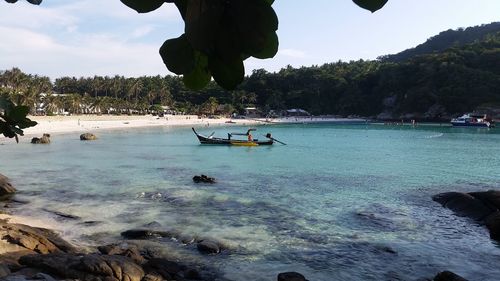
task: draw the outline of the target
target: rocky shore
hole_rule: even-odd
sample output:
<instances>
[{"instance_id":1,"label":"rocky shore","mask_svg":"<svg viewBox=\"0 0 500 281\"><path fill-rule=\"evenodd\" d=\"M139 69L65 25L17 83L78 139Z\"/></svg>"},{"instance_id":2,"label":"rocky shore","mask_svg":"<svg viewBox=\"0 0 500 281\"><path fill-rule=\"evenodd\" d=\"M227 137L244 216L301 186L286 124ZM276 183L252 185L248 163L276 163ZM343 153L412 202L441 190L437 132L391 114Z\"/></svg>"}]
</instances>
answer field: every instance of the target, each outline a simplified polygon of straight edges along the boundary
<instances>
[{"instance_id":1,"label":"rocky shore","mask_svg":"<svg viewBox=\"0 0 500 281\"><path fill-rule=\"evenodd\" d=\"M27 280L85 280L130 281L146 281L175 280L179 281L196 280L212 280L227 281L218 270L206 264L185 261L158 249L158 244L154 244L154 239L168 238L184 245L191 245L203 256L208 257L231 251L231 248L214 239L181 235L175 232L163 230L159 224L151 224L139 229L130 229L121 233L121 238L107 245L84 247L68 243L53 230L16 223L11 223L8 219L0 219L0 280L20 281ZM486 226L490 231L491 239L500 240L500 191L488 191L486 192L460 193L456 192L438 194L432 198L461 216L466 216ZM8 178L0 174L0 201L8 200L17 191L10 183ZM434 278L422 278L414 280L425 281L464 281L465 279L449 271L439 272ZM307 281L306 277L296 272L277 273L277 281Z\"/></svg>"}]
</instances>

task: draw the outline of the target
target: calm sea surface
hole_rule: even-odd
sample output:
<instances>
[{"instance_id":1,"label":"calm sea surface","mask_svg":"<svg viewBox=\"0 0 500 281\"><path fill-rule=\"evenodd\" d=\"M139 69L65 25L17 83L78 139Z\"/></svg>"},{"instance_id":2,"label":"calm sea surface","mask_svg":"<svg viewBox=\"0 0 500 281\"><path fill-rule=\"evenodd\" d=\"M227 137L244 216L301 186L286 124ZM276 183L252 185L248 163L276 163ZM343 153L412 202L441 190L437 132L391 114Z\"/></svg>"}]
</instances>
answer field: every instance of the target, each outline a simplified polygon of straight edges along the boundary
<instances>
[{"instance_id":1,"label":"calm sea surface","mask_svg":"<svg viewBox=\"0 0 500 281\"><path fill-rule=\"evenodd\" d=\"M277 273L285 271L299 271L312 281L349 280L414 280L435 275L438 271L451 270L471 280L499 280L500 247L489 239L487 230L465 218L457 217L430 199L433 194L448 191L474 191L500 188L500 129L462 129L434 126L407 127L372 125L290 125L258 127L258 135L272 132L273 136L289 144L269 147L200 146L190 128L155 128L99 133L99 140L92 142L79 142L78 134L56 135L50 145L15 144L12 140L0 140L0 172L10 177L20 191L16 198L31 203L17 206L13 212L50 220L68 239L85 244L102 243L109 237L118 238L121 231L156 222L166 229L189 235L214 238L224 242L231 249L220 255L201 258L194 246L185 246L172 240L160 241L172 251L186 259L201 260L214 265L228 280L275 280ZM223 136L228 132L245 131L242 127L199 127L201 133ZM212 185L194 184L191 178L198 173L216 177L219 183ZM54 215L54 211L80 216L82 220L63 220ZM82 221L97 221L102 223L86 224Z\"/></svg>"}]
</instances>

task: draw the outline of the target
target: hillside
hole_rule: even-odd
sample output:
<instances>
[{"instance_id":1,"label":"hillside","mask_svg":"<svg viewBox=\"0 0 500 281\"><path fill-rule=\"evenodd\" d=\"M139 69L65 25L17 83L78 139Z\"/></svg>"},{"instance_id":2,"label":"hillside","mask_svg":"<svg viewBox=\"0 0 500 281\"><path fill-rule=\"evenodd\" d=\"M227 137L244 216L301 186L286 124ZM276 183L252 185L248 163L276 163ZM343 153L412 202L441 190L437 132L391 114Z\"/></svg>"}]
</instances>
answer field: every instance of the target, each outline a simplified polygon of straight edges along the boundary
<instances>
[{"instance_id":1,"label":"hillside","mask_svg":"<svg viewBox=\"0 0 500 281\"><path fill-rule=\"evenodd\" d=\"M490 34L494 34L500 31L500 21L488 24L465 28L466 29L461 28L457 30L451 30L444 31L430 38L424 43L419 45L414 48L411 48L397 54L382 56L379 59L390 62L402 62L419 55L437 53L453 47L460 47L477 41L481 41L487 38Z\"/></svg>"}]
</instances>

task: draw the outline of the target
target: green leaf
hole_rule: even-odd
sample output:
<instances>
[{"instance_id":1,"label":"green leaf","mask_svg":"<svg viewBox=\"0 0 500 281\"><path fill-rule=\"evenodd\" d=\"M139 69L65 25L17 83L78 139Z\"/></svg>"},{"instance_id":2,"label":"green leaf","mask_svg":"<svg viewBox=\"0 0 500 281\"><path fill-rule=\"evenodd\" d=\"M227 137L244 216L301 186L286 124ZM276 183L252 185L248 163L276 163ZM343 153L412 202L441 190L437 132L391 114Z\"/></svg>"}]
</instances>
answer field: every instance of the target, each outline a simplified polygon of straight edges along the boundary
<instances>
[{"instance_id":1,"label":"green leaf","mask_svg":"<svg viewBox=\"0 0 500 281\"><path fill-rule=\"evenodd\" d=\"M160 49L160 54L165 64L170 71L178 75L180 75L192 72L195 66L195 61L194 50L184 34L179 37L175 39L166 40Z\"/></svg>"},{"instance_id":2,"label":"green leaf","mask_svg":"<svg viewBox=\"0 0 500 281\"><path fill-rule=\"evenodd\" d=\"M223 1L217 0L212 0L208 1L202 0L189 0L186 8L185 31L187 37L194 49L209 54L214 50L215 40L221 26L221 19L224 12L224 5Z\"/></svg>"},{"instance_id":3,"label":"green leaf","mask_svg":"<svg viewBox=\"0 0 500 281\"><path fill-rule=\"evenodd\" d=\"M274 57L277 53L279 48L279 40L277 35L276 32L273 32L268 34L265 38L265 43L263 43L264 48L256 52L252 52L251 55L256 58L261 59L265 59Z\"/></svg>"},{"instance_id":4,"label":"green leaf","mask_svg":"<svg viewBox=\"0 0 500 281\"><path fill-rule=\"evenodd\" d=\"M196 64L194 68L191 72L184 75L183 80L187 87L193 90L200 90L204 88L211 80L211 76L210 72L208 68L208 60L207 56L201 53L197 52L195 54L196 60Z\"/></svg>"},{"instance_id":5,"label":"green leaf","mask_svg":"<svg viewBox=\"0 0 500 281\"><path fill-rule=\"evenodd\" d=\"M241 59L235 59L231 62L223 61L216 57L209 57L209 68L215 81L222 87L227 90L232 90L243 81L245 72L243 62Z\"/></svg>"},{"instance_id":6,"label":"green leaf","mask_svg":"<svg viewBox=\"0 0 500 281\"><path fill-rule=\"evenodd\" d=\"M27 106L16 106L9 112L8 112L7 116L17 123L23 121L26 117L26 116L29 112L29 107Z\"/></svg>"},{"instance_id":7,"label":"green leaf","mask_svg":"<svg viewBox=\"0 0 500 281\"><path fill-rule=\"evenodd\" d=\"M373 13L374 12L382 8L388 1L389 0L353 0L353 2L362 8L369 10Z\"/></svg>"},{"instance_id":8,"label":"green leaf","mask_svg":"<svg viewBox=\"0 0 500 281\"><path fill-rule=\"evenodd\" d=\"M165 3L165 0L120 0L122 3L135 10L139 13L147 13L153 11L157 9Z\"/></svg>"},{"instance_id":9,"label":"green leaf","mask_svg":"<svg viewBox=\"0 0 500 281\"><path fill-rule=\"evenodd\" d=\"M276 47L277 39L270 37L278 28L279 22L276 14L271 6L264 0L236 0L233 4L230 12L235 15L236 22L235 24L237 40L242 46L242 52L247 53L251 55L258 54L263 52L268 53L272 53L272 49Z\"/></svg>"}]
</instances>

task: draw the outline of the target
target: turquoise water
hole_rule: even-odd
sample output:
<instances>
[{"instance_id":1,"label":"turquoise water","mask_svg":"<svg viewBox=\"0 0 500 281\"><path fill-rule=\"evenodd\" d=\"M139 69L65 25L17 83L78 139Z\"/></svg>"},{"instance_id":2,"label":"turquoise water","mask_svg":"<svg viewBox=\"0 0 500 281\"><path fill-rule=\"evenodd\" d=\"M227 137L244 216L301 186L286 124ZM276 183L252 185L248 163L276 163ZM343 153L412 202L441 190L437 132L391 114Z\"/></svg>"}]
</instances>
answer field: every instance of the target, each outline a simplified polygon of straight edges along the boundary
<instances>
[{"instance_id":1,"label":"turquoise water","mask_svg":"<svg viewBox=\"0 0 500 281\"><path fill-rule=\"evenodd\" d=\"M500 256L500 247L489 239L487 230L465 218L457 217L430 199L433 194L448 191L474 191L500 188L500 129L462 129L434 126L407 127L372 125L288 125L259 127L258 133L272 132L273 136L289 144L269 147L200 146L189 128L155 128L99 133L99 140L94 142L80 142L77 134L53 135L53 143L47 146L1 140L5 145L0 145L0 172L9 176L20 191L16 198L31 203L14 208L14 212L50 220L68 239L85 244L103 243L107 237L117 238L120 232L155 221L167 229L202 237L213 237L225 243L230 249L221 255L201 258L193 246L186 246L170 241L161 242L184 258L203 261L215 266L228 280L275 280L277 273L285 271L299 271L311 280L414 280L435 275L438 271L451 270L471 280L498 280ZM216 131L220 137L228 132L245 131L242 127L198 128L204 135ZM195 174L207 174L218 179L215 185L194 184L191 179ZM79 216L81 220L59 220L51 211L57 211ZM98 221L103 223L82 225L82 221Z\"/></svg>"}]
</instances>

